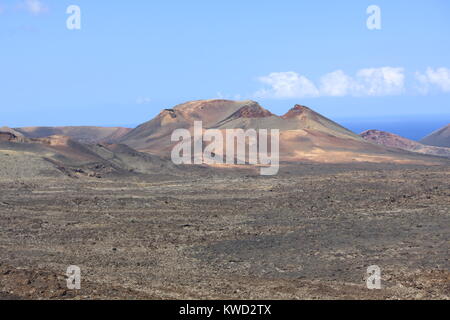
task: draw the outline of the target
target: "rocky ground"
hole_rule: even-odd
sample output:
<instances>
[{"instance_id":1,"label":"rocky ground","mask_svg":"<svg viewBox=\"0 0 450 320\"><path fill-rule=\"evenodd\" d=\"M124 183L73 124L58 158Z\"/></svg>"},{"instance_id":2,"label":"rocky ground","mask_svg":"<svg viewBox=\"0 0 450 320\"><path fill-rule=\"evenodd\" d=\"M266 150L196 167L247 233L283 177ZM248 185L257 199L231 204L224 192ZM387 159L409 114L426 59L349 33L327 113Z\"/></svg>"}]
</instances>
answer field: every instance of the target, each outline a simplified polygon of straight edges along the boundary
<instances>
[{"instance_id":1,"label":"rocky ground","mask_svg":"<svg viewBox=\"0 0 450 320\"><path fill-rule=\"evenodd\" d=\"M251 173L166 176L82 178L61 177L53 175L43 178L0 180L0 299L286 299L450 299L450 166L330 165L299 165L282 167L281 173L274 177L261 177ZM67 290L65 275L68 265L78 265L82 271L82 289L78 291ZM378 265L382 270L382 290L368 290L365 283L366 271L369 265Z\"/></svg>"}]
</instances>

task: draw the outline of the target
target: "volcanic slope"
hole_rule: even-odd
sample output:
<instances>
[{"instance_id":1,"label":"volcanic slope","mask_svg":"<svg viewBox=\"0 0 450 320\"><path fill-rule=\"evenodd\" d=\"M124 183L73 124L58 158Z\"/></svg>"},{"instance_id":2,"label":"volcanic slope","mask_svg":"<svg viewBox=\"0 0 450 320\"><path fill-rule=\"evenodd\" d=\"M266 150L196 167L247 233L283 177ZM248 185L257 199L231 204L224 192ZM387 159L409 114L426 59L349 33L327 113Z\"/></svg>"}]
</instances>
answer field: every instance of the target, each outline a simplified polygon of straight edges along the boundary
<instances>
[{"instance_id":1,"label":"volcanic slope","mask_svg":"<svg viewBox=\"0 0 450 320\"><path fill-rule=\"evenodd\" d=\"M168 158L172 149L176 142L171 142L171 134L175 129L184 128L193 132L194 121L203 121L203 128L213 128L222 130L224 134L226 129L278 129L280 133L280 161L289 162L309 161L324 163L371 162L417 163L428 164L439 160L397 149L389 148L368 142L356 134L305 106L297 105L283 116L274 115L254 101L206 100L200 100L182 104L170 109L165 109L154 119L141 125L123 137L120 142L140 151L159 155ZM220 155L220 150L216 150L216 154ZM222 153L225 157L225 149Z\"/></svg>"},{"instance_id":2,"label":"volcanic slope","mask_svg":"<svg viewBox=\"0 0 450 320\"><path fill-rule=\"evenodd\" d=\"M427 145L441 147L446 147L450 148L450 124L448 124L448 125L432 133L426 137L421 140L420 142Z\"/></svg>"},{"instance_id":3,"label":"volcanic slope","mask_svg":"<svg viewBox=\"0 0 450 320\"><path fill-rule=\"evenodd\" d=\"M36 178L46 176L64 176L74 178L85 176L99 178L110 175L132 175L136 173L151 174L171 174L177 172L177 168L171 163L156 156L138 152L124 145L111 144L96 144L92 145L80 143L65 136L52 136L45 138L30 139L16 134L12 131L0 128L0 178L9 179Z\"/></svg>"},{"instance_id":4,"label":"volcanic slope","mask_svg":"<svg viewBox=\"0 0 450 320\"><path fill-rule=\"evenodd\" d=\"M178 105L171 109L166 109L153 119L137 127L124 136L119 142L126 144L137 150L166 156L170 154L170 150L173 145L171 142L171 135L174 130L181 128L188 129L192 129L195 121L202 121L205 128L208 128L225 119L249 103L249 101L238 102L225 100L202 100L198 101L193 101Z\"/></svg>"},{"instance_id":5,"label":"volcanic slope","mask_svg":"<svg viewBox=\"0 0 450 320\"><path fill-rule=\"evenodd\" d=\"M367 130L359 135L366 140L381 145L388 147L400 149L423 154L427 154L436 156L449 157L450 159L450 148L429 146L400 136L392 133L376 130Z\"/></svg>"},{"instance_id":6,"label":"volcanic slope","mask_svg":"<svg viewBox=\"0 0 450 320\"><path fill-rule=\"evenodd\" d=\"M56 135L69 137L77 141L87 143L98 143L96 142L114 143L128 133L132 129L121 127L105 127L83 126L68 126L66 127L30 127L16 128L15 130L21 133L28 138L43 138Z\"/></svg>"}]
</instances>

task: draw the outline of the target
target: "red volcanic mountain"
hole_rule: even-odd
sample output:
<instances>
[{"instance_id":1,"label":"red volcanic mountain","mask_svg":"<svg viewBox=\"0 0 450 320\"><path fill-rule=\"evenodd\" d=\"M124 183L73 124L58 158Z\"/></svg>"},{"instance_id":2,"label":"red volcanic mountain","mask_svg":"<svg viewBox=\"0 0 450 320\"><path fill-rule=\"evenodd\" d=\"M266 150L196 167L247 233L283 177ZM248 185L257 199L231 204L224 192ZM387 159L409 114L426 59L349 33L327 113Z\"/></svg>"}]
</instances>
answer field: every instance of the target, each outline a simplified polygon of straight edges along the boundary
<instances>
[{"instance_id":1,"label":"red volcanic mountain","mask_svg":"<svg viewBox=\"0 0 450 320\"><path fill-rule=\"evenodd\" d=\"M448 124L448 125L434 132L423 139L420 142L424 144L433 146L442 147L446 147L450 148L450 124Z\"/></svg>"},{"instance_id":2,"label":"red volcanic mountain","mask_svg":"<svg viewBox=\"0 0 450 320\"><path fill-rule=\"evenodd\" d=\"M19 172L19 176L25 174L29 171L34 173L55 171L76 174L83 172L97 176L99 167L102 174L109 172L127 173L131 171L144 173L171 172L176 168L169 162L160 158L168 158L176 142L171 142L171 135L175 129L183 128L193 130L194 121L202 121L205 129L213 128L220 130L225 134L227 129L278 129L280 133L280 162L302 162L306 161L326 163L367 162L406 163L433 164L441 160L418 154L418 152L443 155L443 148L421 146L405 139L372 132L361 137L347 129L307 107L296 105L283 116L277 116L253 101L201 100L184 103L162 111L158 116L134 129L87 127L70 127L0 128L0 159L6 168L1 173ZM417 152L412 153L400 149Z\"/></svg>"},{"instance_id":3,"label":"red volcanic mountain","mask_svg":"<svg viewBox=\"0 0 450 320\"><path fill-rule=\"evenodd\" d=\"M248 107L256 104L250 101L239 102L224 100L202 100L200 101L193 101L178 105L173 108L164 110L155 118L139 126L131 131L118 141L125 144L135 149L146 152L168 156L172 147L171 136L173 131L180 128L189 129L193 127L194 121L202 121L205 128L209 128L224 120L233 116L238 116L237 112L241 112L250 114Z\"/></svg>"},{"instance_id":4,"label":"red volcanic mountain","mask_svg":"<svg viewBox=\"0 0 450 320\"><path fill-rule=\"evenodd\" d=\"M428 146L418 142L404 138L400 136L390 133L377 130L369 130L362 133L361 135L365 140L381 145L388 147L400 149L423 154L435 155L436 156L450 157L450 148Z\"/></svg>"},{"instance_id":5,"label":"red volcanic mountain","mask_svg":"<svg viewBox=\"0 0 450 320\"><path fill-rule=\"evenodd\" d=\"M280 129L280 161L306 161L338 163L358 161L365 162L373 162L424 163L431 160L425 157L371 143L356 134L305 106L297 105L283 116L278 116L263 108L255 101L201 100L182 104L170 109L165 109L156 117L132 130L122 138L120 142L140 151L168 157L175 143L171 142L171 135L174 130L180 128L189 129L192 133L194 121L202 121L205 129L212 128L222 130L239 128L244 129Z\"/></svg>"}]
</instances>

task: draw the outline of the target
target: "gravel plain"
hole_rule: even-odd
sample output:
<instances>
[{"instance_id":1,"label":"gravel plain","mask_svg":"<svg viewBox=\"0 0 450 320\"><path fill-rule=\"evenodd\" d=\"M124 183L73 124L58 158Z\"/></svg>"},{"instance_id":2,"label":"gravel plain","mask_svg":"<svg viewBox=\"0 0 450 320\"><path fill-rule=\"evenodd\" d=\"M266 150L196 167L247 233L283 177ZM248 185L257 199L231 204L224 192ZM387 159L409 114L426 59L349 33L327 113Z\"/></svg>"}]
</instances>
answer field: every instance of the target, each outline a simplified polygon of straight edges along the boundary
<instances>
[{"instance_id":1,"label":"gravel plain","mask_svg":"<svg viewBox=\"0 0 450 320\"><path fill-rule=\"evenodd\" d=\"M69 177L49 171L49 176L17 179L1 179L0 185L0 299L450 299L450 166L418 166L369 164L349 165L329 165L297 164L282 167L280 175L272 177L261 177L250 171L227 173L206 170L203 174ZM365 283L367 266L378 265L382 271L382 290L368 290ZM80 266L82 273L82 289L67 290L65 271L70 264Z\"/></svg>"}]
</instances>

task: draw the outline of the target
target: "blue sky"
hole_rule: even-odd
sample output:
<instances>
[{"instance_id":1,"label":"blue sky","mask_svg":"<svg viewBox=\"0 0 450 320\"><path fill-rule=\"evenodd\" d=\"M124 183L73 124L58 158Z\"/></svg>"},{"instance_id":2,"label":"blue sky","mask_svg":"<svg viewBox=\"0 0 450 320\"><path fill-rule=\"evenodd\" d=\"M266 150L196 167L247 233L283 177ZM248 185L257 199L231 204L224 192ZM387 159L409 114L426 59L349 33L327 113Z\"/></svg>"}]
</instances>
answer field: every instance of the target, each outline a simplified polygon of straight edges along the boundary
<instances>
[{"instance_id":1,"label":"blue sky","mask_svg":"<svg viewBox=\"0 0 450 320\"><path fill-rule=\"evenodd\" d=\"M42 125L136 125L150 119L163 109L188 100L218 98L257 100L274 113L283 114L296 103L305 104L333 119L347 123L350 127L365 123L380 127L383 123L402 122L404 126L423 119L435 126L450 123L450 2L446 0L414 1L356 0L352 1L250 0L207 1L203 0L180 1L32 0L0 0L0 125L17 126ZM366 11L369 5L377 5L381 10L381 30L368 30L366 23L369 16ZM68 5L78 5L81 10L81 30L67 30ZM411 126L406 136L415 137L422 135Z\"/></svg>"}]
</instances>

